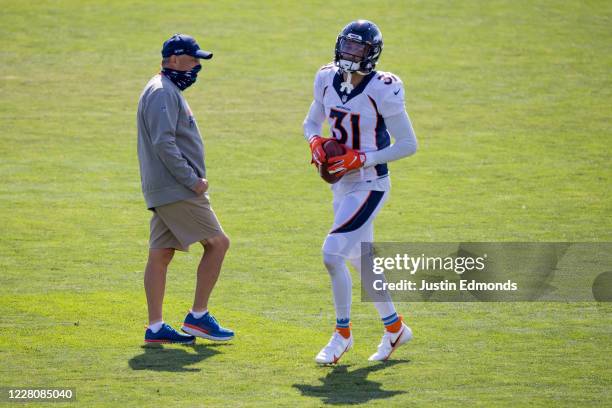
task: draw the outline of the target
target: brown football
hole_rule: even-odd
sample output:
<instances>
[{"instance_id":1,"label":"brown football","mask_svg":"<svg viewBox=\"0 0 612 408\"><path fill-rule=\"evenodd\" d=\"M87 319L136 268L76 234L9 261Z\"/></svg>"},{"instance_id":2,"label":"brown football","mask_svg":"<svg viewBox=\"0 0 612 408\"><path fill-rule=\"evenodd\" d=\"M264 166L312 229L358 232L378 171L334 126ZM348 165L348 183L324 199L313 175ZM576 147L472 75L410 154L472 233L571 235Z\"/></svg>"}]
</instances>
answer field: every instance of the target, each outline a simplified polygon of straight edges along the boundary
<instances>
[{"instance_id":1,"label":"brown football","mask_svg":"<svg viewBox=\"0 0 612 408\"><path fill-rule=\"evenodd\" d=\"M323 148L325 151L327 158L338 156L342 155L346 153L346 149L344 145L340 144L336 139L327 139L323 144ZM330 184L334 184L340 180L342 176L335 174L331 174L327 171L328 165L327 163L323 163L319 168L319 173L321 177L325 181Z\"/></svg>"}]
</instances>

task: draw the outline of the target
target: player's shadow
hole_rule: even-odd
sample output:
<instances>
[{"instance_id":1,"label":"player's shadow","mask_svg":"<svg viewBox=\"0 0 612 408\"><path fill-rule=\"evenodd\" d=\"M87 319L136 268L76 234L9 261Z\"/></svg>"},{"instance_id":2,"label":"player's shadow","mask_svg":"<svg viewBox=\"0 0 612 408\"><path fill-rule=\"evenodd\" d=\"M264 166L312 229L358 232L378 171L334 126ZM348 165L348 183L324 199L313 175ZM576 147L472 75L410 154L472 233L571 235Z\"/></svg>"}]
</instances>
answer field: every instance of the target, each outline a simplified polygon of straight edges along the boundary
<instances>
[{"instance_id":1,"label":"player's shadow","mask_svg":"<svg viewBox=\"0 0 612 408\"><path fill-rule=\"evenodd\" d=\"M220 345L210 345L196 344L192 346L178 346L174 345L167 348L161 345L152 345L141 346L144 352L129 359L129 366L134 370L146 370L176 372L198 372L202 369L187 367L204 360L221 352L214 349Z\"/></svg>"},{"instance_id":2,"label":"player's shadow","mask_svg":"<svg viewBox=\"0 0 612 408\"><path fill-rule=\"evenodd\" d=\"M326 376L318 379L323 383L319 385L295 384L292 386L297 389L305 396L320 398L324 404L360 404L379 399L386 399L396 395L406 393L406 391L389 391L381 389L382 384L378 382L368 380L367 378L370 373L389 368L406 360L391 360L386 362L349 371L347 366L343 365L335 366Z\"/></svg>"}]
</instances>

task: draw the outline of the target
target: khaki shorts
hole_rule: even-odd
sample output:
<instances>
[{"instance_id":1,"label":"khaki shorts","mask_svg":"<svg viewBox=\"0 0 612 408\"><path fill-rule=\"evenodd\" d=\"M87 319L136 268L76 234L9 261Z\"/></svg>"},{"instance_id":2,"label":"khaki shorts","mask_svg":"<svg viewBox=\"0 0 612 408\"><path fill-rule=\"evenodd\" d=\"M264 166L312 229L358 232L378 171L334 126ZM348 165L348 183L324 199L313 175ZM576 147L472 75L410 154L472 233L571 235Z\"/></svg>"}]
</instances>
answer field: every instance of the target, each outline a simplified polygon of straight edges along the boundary
<instances>
[{"instance_id":1,"label":"khaki shorts","mask_svg":"<svg viewBox=\"0 0 612 408\"><path fill-rule=\"evenodd\" d=\"M201 196L156 207L150 222L150 237L149 244L151 249L172 248L183 251L188 251L190 245L210 238L223 232L222 228L209 202L208 193Z\"/></svg>"}]
</instances>

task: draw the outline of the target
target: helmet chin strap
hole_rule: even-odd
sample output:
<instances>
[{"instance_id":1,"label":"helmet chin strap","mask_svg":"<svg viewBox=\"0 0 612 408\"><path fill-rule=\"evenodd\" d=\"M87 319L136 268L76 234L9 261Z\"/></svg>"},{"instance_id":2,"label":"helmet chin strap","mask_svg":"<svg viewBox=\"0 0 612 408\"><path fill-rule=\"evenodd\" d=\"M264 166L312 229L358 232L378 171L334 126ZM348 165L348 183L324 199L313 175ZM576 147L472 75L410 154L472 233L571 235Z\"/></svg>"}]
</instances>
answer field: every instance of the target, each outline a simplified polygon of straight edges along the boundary
<instances>
[{"instance_id":1,"label":"helmet chin strap","mask_svg":"<svg viewBox=\"0 0 612 408\"><path fill-rule=\"evenodd\" d=\"M346 73L346 80L339 85L341 85L340 90L342 92L346 92L346 94L350 94L354 88L351 81L352 77L352 72L350 71L345 71Z\"/></svg>"},{"instance_id":2,"label":"helmet chin strap","mask_svg":"<svg viewBox=\"0 0 612 408\"><path fill-rule=\"evenodd\" d=\"M356 72L361 75L367 75L367 72L360 71L360 63L347 60L339 60L339 66L342 72L346 73L346 77L345 81L341 83L340 92L346 92L347 95L353 91L354 87L351 80L352 78L352 74Z\"/></svg>"}]
</instances>

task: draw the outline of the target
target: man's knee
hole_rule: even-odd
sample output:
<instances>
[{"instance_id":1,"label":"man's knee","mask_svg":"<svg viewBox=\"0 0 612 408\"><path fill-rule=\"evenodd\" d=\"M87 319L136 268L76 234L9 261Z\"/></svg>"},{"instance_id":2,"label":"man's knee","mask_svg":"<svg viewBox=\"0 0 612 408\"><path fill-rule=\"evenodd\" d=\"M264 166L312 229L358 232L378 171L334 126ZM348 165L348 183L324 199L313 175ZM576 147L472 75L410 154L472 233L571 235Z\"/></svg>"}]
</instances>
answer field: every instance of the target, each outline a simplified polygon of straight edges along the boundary
<instances>
[{"instance_id":1,"label":"man's knee","mask_svg":"<svg viewBox=\"0 0 612 408\"><path fill-rule=\"evenodd\" d=\"M222 233L217 235L202 242L202 243L206 249L212 249L212 250L225 252L229 249L230 245L230 238L224 233Z\"/></svg>"},{"instance_id":2,"label":"man's knee","mask_svg":"<svg viewBox=\"0 0 612 408\"><path fill-rule=\"evenodd\" d=\"M149 249L149 261L157 264L161 264L168 265L172 259L175 252L175 248L161 248L157 249Z\"/></svg>"},{"instance_id":3,"label":"man's knee","mask_svg":"<svg viewBox=\"0 0 612 408\"><path fill-rule=\"evenodd\" d=\"M343 269L343 265L345 264L345 259L339 255L331 254L324 251L323 254L323 262L329 273L333 274Z\"/></svg>"}]
</instances>

